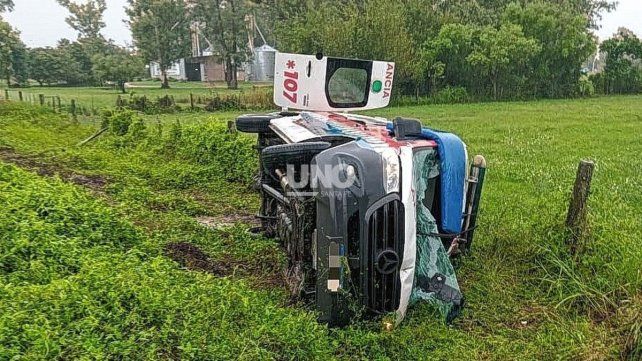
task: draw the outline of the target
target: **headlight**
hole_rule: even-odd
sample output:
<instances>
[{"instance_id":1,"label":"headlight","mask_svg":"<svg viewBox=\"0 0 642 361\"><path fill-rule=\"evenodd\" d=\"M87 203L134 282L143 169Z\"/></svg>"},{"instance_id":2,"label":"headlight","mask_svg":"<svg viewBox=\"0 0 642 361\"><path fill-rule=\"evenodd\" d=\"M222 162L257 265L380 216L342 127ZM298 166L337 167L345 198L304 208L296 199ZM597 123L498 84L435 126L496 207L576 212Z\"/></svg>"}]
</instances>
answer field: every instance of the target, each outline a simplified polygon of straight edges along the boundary
<instances>
[{"instance_id":1,"label":"headlight","mask_svg":"<svg viewBox=\"0 0 642 361\"><path fill-rule=\"evenodd\" d=\"M391 149L387 149L382 152L383 166L383 180L384 186L386 193L399 192L400 174L400 169L399 158L395 151Z\"/></svg>"}]
</instances>

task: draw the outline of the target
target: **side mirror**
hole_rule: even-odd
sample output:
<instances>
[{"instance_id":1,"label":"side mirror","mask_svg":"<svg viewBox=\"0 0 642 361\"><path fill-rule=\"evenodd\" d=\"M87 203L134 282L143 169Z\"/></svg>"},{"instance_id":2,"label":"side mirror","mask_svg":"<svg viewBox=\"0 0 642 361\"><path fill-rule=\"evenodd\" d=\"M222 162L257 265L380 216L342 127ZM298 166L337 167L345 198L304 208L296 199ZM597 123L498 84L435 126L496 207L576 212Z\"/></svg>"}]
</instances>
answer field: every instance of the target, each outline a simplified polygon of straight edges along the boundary
<instances>
[{"instance_id":1,"label":"side mirror","mask_svg":"<svg viewBox=\"0 0 642 361\"><path fill-rule=\"evenodd\" d=\"M314 111L363 110L382 108L389 104L394 77L395 64L388 62L332 58L321 56L277 53L275 58L274 99L275 104L283 108Z\"/></svg>"}]
</instances>

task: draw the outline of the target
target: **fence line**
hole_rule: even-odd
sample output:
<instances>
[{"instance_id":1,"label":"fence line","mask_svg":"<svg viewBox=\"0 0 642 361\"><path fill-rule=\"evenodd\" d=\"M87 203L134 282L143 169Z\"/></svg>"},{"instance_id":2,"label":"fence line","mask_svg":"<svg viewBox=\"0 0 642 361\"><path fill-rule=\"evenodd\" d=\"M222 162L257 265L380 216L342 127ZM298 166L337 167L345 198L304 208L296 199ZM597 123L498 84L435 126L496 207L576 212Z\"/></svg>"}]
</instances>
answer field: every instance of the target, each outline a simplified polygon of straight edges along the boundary
<instances>
[{"instance_id":1,"label":"fence line","mask_svg":"<svg viewBox=\"0 0 642 361\"><path fill-rule=\"evenodd\" d=\"M77 100L72 98L68 100L58 95L48 95L40 93L32 93L21 90L4 89L4 95L3 99L7 101L14 101L49 107L50 108L57 112L62 112L64 111L72 115L75 120L78 115L88 116L97 114L97 109L92 105L89 107L82 104L79 104Z\"/></svg>"},{"instance_id":2,"label":"fence line","mask_svg":"<svg viewBox=\"0 0 642 361\"><path fill-rule=\"evenodd\" d=\"M274 109L271 92L258 91L254 89L250 92L242 92L234 94L221 94L214 92L208 95L191 93L182 95L176 99L174 95L159 96L154 100L146 95L137 95L131 94L127 97L118 96L112 107L133 109L148 114L155 114L168 112L195 111L207 111L212 112L229 110ZM100 108L95 107L93 97L90 105L80 102L76 99L62 97L58 95L51 95L35 92L27 92L23 90L4 89L4 99L13 101L26 102L31 104L49 107L58 112L65 111L71 114L75 118L79 115L89 116L98 114Z\"/></svg>"}]
</instances>

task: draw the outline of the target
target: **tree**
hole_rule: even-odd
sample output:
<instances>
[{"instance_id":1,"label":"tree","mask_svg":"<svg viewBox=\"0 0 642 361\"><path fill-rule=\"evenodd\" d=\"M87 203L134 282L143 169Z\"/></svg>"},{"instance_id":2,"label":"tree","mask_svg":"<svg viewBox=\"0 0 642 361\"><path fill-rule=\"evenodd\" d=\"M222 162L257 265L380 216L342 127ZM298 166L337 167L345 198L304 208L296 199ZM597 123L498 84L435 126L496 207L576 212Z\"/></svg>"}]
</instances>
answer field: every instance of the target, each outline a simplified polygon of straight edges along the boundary
<instances>
[{"instance_id":1,"label":"tree","mask_svg":"<svg viewBox=\"0 0 642 361\"><path fill-rule=\"evenodd\" d=\"M169 88L167 69L180 59L189 55L191 42L189 29L190 23L187 18L186 7L184 0L129 0L129 6L126 11L129 17L129 23L136 46L140 51L146 62L158 62L162 76L162 88Z\"/></svg>"},{"instance_id":2,"label":"tree","mask_svg":"<svg viewBox=\"0 0 642 361\"><path fill-rule=\"evenodd\" d=\"M13 76L14 79L18 85L25 84L27 83L29 78L28 57L28 51L26 46L21 41L17 43L12 52L11 57Z\"/></svg>"},{"instance_id":3,"label":"tree","mask_svg":"<svg viewBox=\"0 0 642 361\"><path fill-rule=\"evenodd\" d=\"M96 77L102 81L112 81L117 83L122 93L126 93L125 83L142 74L144 70L144 63L140 57L130 53L123 48L113 54L103 56L97 55L93 60L93 70Z\"/></svg>"},{"instance_id":4,"label":"tree","mask_svg":"<svg viewBox=\"0 0 642 361\"><path fill-rule=\"evenodd\" d=\"M29 61L29 69L30 77L38 82L40 86L54 84L58 82L63 78L65 63L57 49L49 47L39 48L30 49L28 53Z\"/></svg>"},{"instance_id":5,"label":"tree","mask_svg":"<svg viewBox=\"0 0 642 361\"><path fill-rule=\"evenodd\" d=\"M403 3L386 0L372 0L354 8L355 22L354 27L349 30L353 33L343 33L343 37L350 38L358 58L362 58L396 62L395 74L398 80L397 85L399 89L404 88L407 93L419 95L419 85L423 78L427 66L418 55L420 48L413 40L412 34L415 30L404 25L408 13ZM361 41L364 39L373 39L369 42Z\"/></svg>"},{"instance_id":6,"label":"tree","mask_svg":"<svg viewBox=\"0 0 642 361\"><path fill-rule=\"evenodd\" d=\"M19 82L26 79L22 79L26 76L26 64L24 54L26 48L19 36L19 32L14 29L6 22L0 20L0 75L6 82L7 86L11 86L11 81L13 77Z\"/></svg>"},{"instance_id":7,"label":"tree","mask_svg":"<svg viewBox=\"0 0 642 361\"><path fill-rule=\"evenodd\" d=\"M106 9L106 4L105 0L89 0L80 4L76 3L71 0L57 0L59 4L66 8L71 13L66 19L67 24L79 33L78 38L98 39L103 37L100 32L105 26L103 19L103 15Z\"/></svg>"},{"instance_id":8,"label":"tree","mask_svg":"<svg viewBox=\"0 0 642 361\"><path fill-rule=\"evenodd\" d=\"M504 24L498 29L489 26L481 29L478 42L473 51L468 57L470 64L479 68L488 78L492 86L493 97L498 100L503 93L503 87L510 84L517 85L523 80L526 72L522 67L530 62L531 58L541 50L541 46L534 40L525 37L520 26L513 24Z\"/></svg>"},{"instance_id":9,"label":"tree","mask_svg":"<svg viewBox=\"0 0 642 361\"><path fill-rule=\"evenodd\" d=\"M560 3L566 4L575 12L587 19L588 23L590 29L599 29L599 20L602 20L602 12L609 12L615 10L617 5L617 1L603 0L567 0Z\"/></svg>"},{"instance_id":10,"label":"tree","mask_svg":"<svg viewBox=\"0 0 642 361\"><path fill-rule=\"evenodd\" d=\"M196 0L192 14L194 20L203 26L203 34L206 40L213 50L223 58L225 77L228 88L233 89L238 88L237 72L239 66L245 62L251 56L251 51L248 47L248 36L244 18L250 13L250 2L238 0Z\"/></svg>"},{"instance_id":11,"label":"tree","mask_svg":"<svg viewBox=\"0 0 642 361\"><path fill-rule=\"evenodd\" d=\"M313 53L322 50L326 55L391 60L396 62L395 86L397 93L432 94L446 87L465 87L467 91L482 98L491 97L508 98L573 96L578 91L582 64L597 47L591 31L596 28L601 13L614 9L614 2L609 0L408 0L393 1L372 0L265 0L270 9L267 23L272 27L265 32L271 35L279 51ZM506 63L503 52L508 49L517 55L507 54L510 61ZM510 46L512 39L527 47Z\"/></svg>"},{"instance_id":12,"label":"tree","mask_svg":"<svg viewBox=\"0 0 642 361\"><path fill-rule=\"evenodd\" d=\"M96 83L97 79L92 72L93 66L92 60L96 55L103 54L111 54L116 47L111 40L106 40L100 32L105 26L103 19L104 12L106 11L106 0L57 0L58 3L69 11L69 15L66 19L67 24L78 32L78 40L71 42L66 40L62 41L58 48L67 58L73 58L73 62L67 67L66 76L63 77L68 84L81 84Z\"/></svg>"},{"instance_id":13,"label":"tree","mask_svg":"<svg viewBox=\"0 0 642 361\"><path fill-rule=\"evenodd\" d=\"M66 39L61 39L58 44L57 51L63 65L60 82L62 81L69 85L84 85L96 83L92 71L92 54L89 50L89 47L81 42L72 42Z\"/></svg>"},{"instance_id":14,"label":"tree","mask_svg":"<svg viewBox=\"0 0 642 361\"><path fill-rule=\"evenodd\" d=\"M406 18L413 13L404 3L384 0L338 1L323 0L317 1L301 1L291 0L285 4L276 1L277 7L272 12L275 23L274 36L278 42L277 46L281 51L313 54L320 52L330 56L396 61L395 79L396 87L417 94L425 72L425 65L419 55L420 47L415 43L415 39L424 37L417 34L424 28L411 28ZM412 0L418 4L411 10L423 8L418 5L419 0ZM417 20L424 19L418 16Z\"/></svg>"},{"instance_id":15,"label":"tree","mask_svg":"<svg viewBox=\"0 0 642 361\"><path fill-rule=\"evenodd\" d=\"M581 74L582 64L596 51L596 41L589 30L590 23L585 16L571 9L567 6L561 6L554 3L535 2L524 6L512 4L507 7L503 15L503 21L520 25L525 35L530 38L536 39L543 49L533 57L530 65L534 73L527 82L526 88L530 90L533 96L546 97L565 97L574 95L577 91Z\"/></svg>"},{"instance_id":16,"label":"tree","mask_svg":"<svg viewBox=\"0 0 642 361\"><path fill-rule=\"evenodd\" d=\"M601 52L606 53L606 57L604 73L605 81L605 93L636 93L642 90L642 41L636 37L634 33L625 28L620 28L614 37L603 42L600 47Z\"/></svg>"},{"instance_id":17,"label":"tree","mask_svg":"<svg viewBox=\"0 0 642 361\"><path fill-rule=\"evenodd\" d=\"M0 12L11 11L13 11L14 7L14 3L13 0L0 0Z\"/></svg>"},{"instance_id":18,"label":"tree","mask_svg":"<svg viewBox=\"0 0 642 361\"><path fill-rule=\"evenodd\" d=\"M473 50L474 41L478 28L473 25L457 24L449 24L442 27L437 36L424 44L422 53L429 70L428 77L433 89L437 87L437 82L441 81L442 85L451 86L466 86L470 89L473 85L473 81L477 79L472 72L472 69L467 59Z\"/></svg>"}]
</instances>

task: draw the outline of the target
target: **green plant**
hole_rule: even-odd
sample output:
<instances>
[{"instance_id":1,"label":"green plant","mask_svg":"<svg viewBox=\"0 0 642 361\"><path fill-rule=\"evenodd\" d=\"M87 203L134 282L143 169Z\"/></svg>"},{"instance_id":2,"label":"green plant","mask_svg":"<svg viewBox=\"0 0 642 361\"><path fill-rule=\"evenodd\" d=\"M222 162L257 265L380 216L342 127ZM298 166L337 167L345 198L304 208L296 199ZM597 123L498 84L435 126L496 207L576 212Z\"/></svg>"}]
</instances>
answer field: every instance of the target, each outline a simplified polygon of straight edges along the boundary
<instances>
[{"instance_id":1,"label":"green plant","mask_svg":"<svg viewBox=\"0 0 642 361\"><path fill-rule=\"evenodd\" d=\"M77 273L84 263L95 254L108 250L123 251L140 242L140 235L128 224L119 219L115 212L103 206L81 191L72 187L64 187L60 181L49 182L8 165L0 164L0 181L3 191L0 195L0 234L4 235L0 247L2 258L0 270L0 281L9 284L46 284L54 280Z\"/></svg>"},{"instance_id":2,"label":"green plant","mask_svg":"<svg viewBox=\"0 0 642 361\"><path fill-rule=\"evenodd\" d=\"M579 92L580 96L585 97L591 97L595 95L595 87L590 77L583 75L580 79L578 84Z\"/></svg>"},{"instance_id":3,"label":"green plant","mask_svg":"<svg viewBox=\"0 0 642 361\"><path fill-rule=\"evenodd\" d=\"M441 104L448 104L463 103L469 101L469 97L466 89L462 87L449 87L449 86L439 91L432 96L434 103Z\"/></svg>"},{"instance_id":4,"label":"green plant","mask_svg":"<svg viewBox=\"0 0 642 361\"><path fill-rule=\"evenodd\" d=\"M239 97L233 95L229 96L222 97L217 94L212 98L211 98L206 106L205 105L205 110L212 112L214 111L233 110L243 110Z\"/></svg>"},{"instance_id":5,"label":"green plant","mask_svg":"<svg viewBox=\"0 0 642 361\"><path fill-rule=\"evenodd\" d=\"M330 357L326 329L314 322L313 315L299 310L279 307L277 299L268 293L251 289L246 284L198 272L187 272L178 268L175 263L160 254L160 248L145 238L141 232L102 202L92 199L86 192L57 180L48 180L7 165L0 165L0 231L2 235L0 280L0 355L9 358L48 359L115 358L158 360L170 358L201 359L215 354L217 358L232 359L241 354L254 358L286 357L296 359L307 357ZM260 328L263 341L253 345L246 344Z\"/></svg>"},{"instance_id":6,"label":"green plant","mask_svg":"<svg viewBox=\"0 0 642 361\"><path fill-rule=\"evenodd\" d=\"M186 126L182 126L180 122L175 122L171 127L168 137L163 139L163 148L166 154L172 154L180 159L192 162L206 168L204 175L224 179L231 182L240 182L244 184L250 184L254 176L258 161L253 147L254 139L239 133L230 133L225 123L217 122Z\"/></svg>"},{"instance_id":7,"label":"green plant","mask_svg":"<svg viewBox=\"0 0 642 361\"><path fill-rule=\"evenodd\" d=\"M117 110L113 111L109 110L104 110L101 114L102 121L101 126L103 128L108 128L110 132L114 135L119 136L123 136L128 133L133 122L142 122L142 121L136 112L131 111L127 110Z\"/></svg>"}]
</instances>

